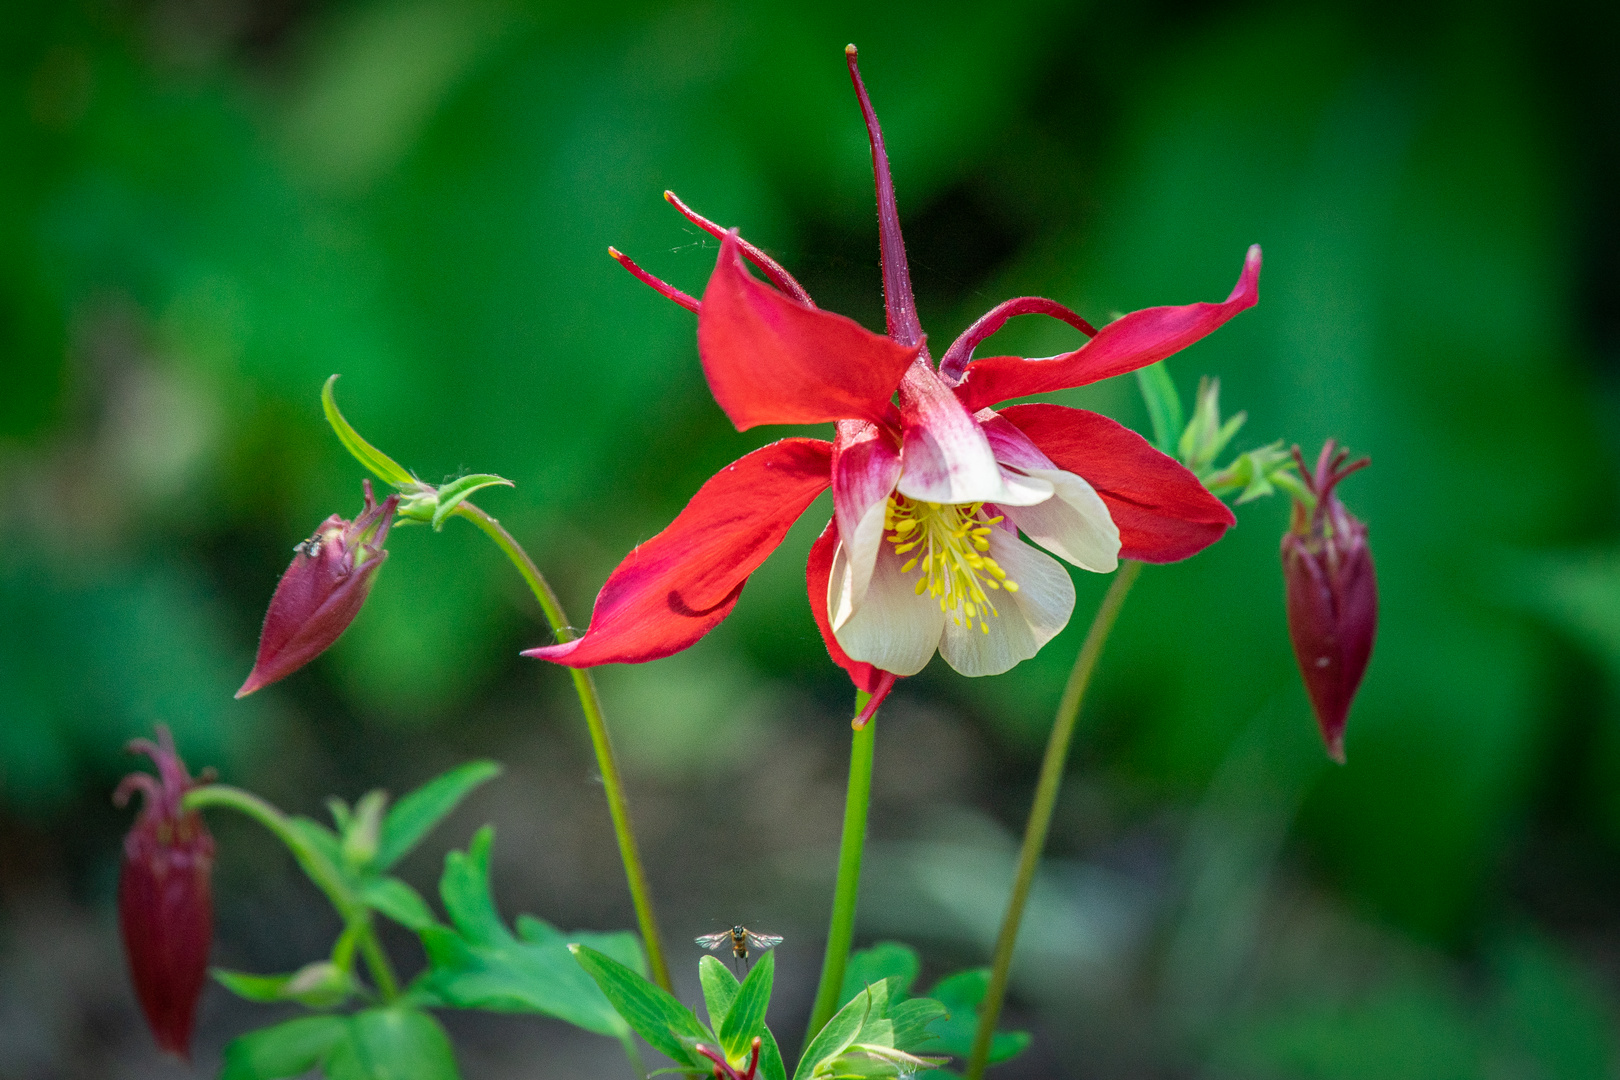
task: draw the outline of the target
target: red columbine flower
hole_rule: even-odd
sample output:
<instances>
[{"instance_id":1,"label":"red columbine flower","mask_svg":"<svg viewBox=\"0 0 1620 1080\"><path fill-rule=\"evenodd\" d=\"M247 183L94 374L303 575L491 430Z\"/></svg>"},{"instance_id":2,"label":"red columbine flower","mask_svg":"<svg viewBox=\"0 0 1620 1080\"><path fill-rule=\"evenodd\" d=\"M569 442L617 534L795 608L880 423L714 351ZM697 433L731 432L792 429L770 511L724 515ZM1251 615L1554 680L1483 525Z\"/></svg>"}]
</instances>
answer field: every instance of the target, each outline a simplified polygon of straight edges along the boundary
<instances>
[{"instance_id":1,"label":"red columbine flower","mask_svg":"<svg viewBox=\"0 0 1620 1080\"><path fill-rule=\"evenodd\" d=\"M1329 439L1323 447L1314 472L1308 470L1297 446L1293 450L1305 488L1314 496L1314 506L1295 500L1290 528L1281 544L1286 586L1287 620L1295 654L1330 756L1344 763L1343 735L1349 709L1369 661L1376 631L1378 601L1375 575L1364 524L1347 511L1336 495L1336 485L1345 477L1371 463L1367 457L1345 465L1348 454Z\"/></svg>"},{"instance_id":2,"label":"red columbine flower","mask_svg":"<svg viewBox=\"0 0 1620 1080\"><path fill-rule=\"evenodd\" d=\"M239 699L298 670L332 645L358 613L387 554L383 547L400 499L396 493L380 504L376 503L369 479L363 481L364 505L362 514L351 523L334 514L309 539L297 545L294 559L278 583L264 621L255 667L235 696Z\"/></svg>"},{"instance_id":3,"label":"red columbine flower","mask_svg":"<svg viewBox=\"0 0 1620 1080\"><path fill-rule=\"evenodd\" d=\"M118 892L120 926L132 978L143 1012L160 1047L188 1059L197 1003L206 979L212 927L210 876L215 844L198 813L182 810L181 798L193 783L166 727L157 727L157 744L140 738L127 745L130 752L148 754L159 768L158 778L140 771L126 776L115 791L114 803L122 808L137 789L145 796L142 810L125 840Z\"/></svg>"},{"instance_id":4,"label":"red columbine flower","mask_svg":"<svg viewBox=\"0 0 1620 1080\"><path fill-rule=\"evenodd\" d=\"M991 409L1005 399L1080 386L1150 364L1188 346L1255 302L1261 253L1251 247L1239 282L1225 303L1136 311L1098 331L1060 303L1028 297L1005 301L970 327L934 366L917 317L886 153L851 45L847 61L869 134L876 180L888 334L872 334L850 319L818 309L796 280L765 253L665 194L682 214L724 242L701 302L643 271L614 249L610 253L639 278L698 315L698 349L713 396L740 431L761 424L837 423L834 442L790 437L749 454L712 477L666 530L635 549L607 579L584 637L528 653L575 667L656 659L689 647L730 613L744 584L810 502L831 485L835 514L811 552L807 576L811 607L830 654L860 687L881 697L898 677L917 673L936 651L964 675L994 675L1031 656L1066 624L1074 604L1073 584L1062 565L1017 535L1086 570L1111 572L1121 557L1156 562L1184 559L1220 537L1235 519L1188 471L1124 427L1098 414L1041 403ZM1059 317L1092 339L1074 352L1047 358L971 357L978 344L1020 313ZM774 289L746 271L744 258L761 270Z\"/></svg>"}]
</instances>

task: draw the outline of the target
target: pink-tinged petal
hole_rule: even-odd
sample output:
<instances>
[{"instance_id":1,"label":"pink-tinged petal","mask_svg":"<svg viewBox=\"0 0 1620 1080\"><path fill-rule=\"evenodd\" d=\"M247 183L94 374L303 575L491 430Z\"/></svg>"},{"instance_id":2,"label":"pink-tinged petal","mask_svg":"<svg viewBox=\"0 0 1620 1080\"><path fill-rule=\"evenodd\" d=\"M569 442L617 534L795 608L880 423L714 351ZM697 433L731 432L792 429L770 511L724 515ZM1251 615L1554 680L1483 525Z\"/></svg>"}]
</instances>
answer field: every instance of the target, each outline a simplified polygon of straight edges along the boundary
<instances>
[{"instance_id":1,"label":"pink-tinged petal","mask_svg":"<svg viewBox=\"0 0 1620 1080\"><path fill-rule=\"evenodd\" d=\"M1004 505L1029 505L1051 497L1050 485L1025 479L1006 479L977 420L969 414L926 362L917 362L906 373L900 387L902 434L902 471L897 490L913 500L945 504L992 502Z\"/></svg>"},{"instance_id":2,"label":"pink-tinged petal","mask_svg":"<svg viewBox=\"0 0 1620 1080\"><path fill-rule=\"evenodd\" d=\"M1012 317L1031 314L1044 314L1060 320L1080 330L1089 338L1095 338L1098 332L1091 324L1065 306L1049 299L1037 297L1019 297L1001 303L982 316L953 342L940 361L939 373L947 383L953 385L959 381L977 346L1000 329Z\"/></svg>"},{"instance_id":3,"label":"pink-tinged petal","mask_svg":"<svg viewBox=\"0 0 1620 1080\"><path fill-rule=\"evenodd\" d=\"M1001 674L1033 655L1066 626L1075 605L1075 589L1067 571L1055 559L998 529L990 534L990 554L1018 587L1017 592L998 591L990 595L999 613L958 625L953 618L946 618L939 648L942 656L959 673L972 677Z\"/></svg>"},{"instance_id":4,"label":"pink-tinged petal","mask_svg":"<svg viewBox=\"0 0 1620 1080\"><path fill-rule=\"evenodd\" d=\"M1120 557L1154 563L1172 562L1187 558L1219 539L1236 520L1229 508L1206 489L1189 470L1149 445L1141 436L1110 419L1087 411L1040 403L1013 406L999 411L999 417L1021 431L1042 453L1060 468L1088 480L1107 505L1121 536Z\"/></svg>"},{"instance_id":5,"label":"pink-tinged petal","mask_svg":"<svg viewBox=\"0 0 1620 1080\"><path fill-rule=\"evenodd\" d=\"M702 298L698 329L699 349L707 379L717 402L740 431L762 424L804 424L853 419L883 422L892 416L891 396L919 350L869 332L847 317L805 306L752 277L744 268L734 231L723 242L718 262Z\"/></svg>"},{"instance_id":6,"label":"pink-tinged petal","mask_svg":"<svg viewBox=\"0 0 1620 1080\"><path fill-rule=\"evenodd\" d=\"M1110 573L1117 568L1121 538L1107 506L1090 483L1072 473L1054 468L1030 471L1030 476L1050 482L1055 489L1053 498L1032 506L1009 506L1001 509L1029 539L1080 568L1097 573Z\"/></svg>"},{"instance_id":7,"label":"pink-tinged petal","mask_svg":"<svg viewBox=\"0 0 1620 1080\"><path fill-rule=\"evenodd\" d=\"M891 544L880 547L869 586L857 607L852 605L849 586L850 570L842 545L834 555L826 602L831 613L835 637L847 656L905 677L919 672L938 649L946 618L937 597L915 593L916 575L902 574L903 557L896 554Z\"/></svg>"},{"instance_id":8,"label":"pink-tinged petal","mask_svg":"<svg viewBox=\"0 0 1620 1080\"><path fill-rule=\"evenodd\" d=\"M838 642L831 628L828 603L830 574L840 541L835 523L831 520L812 547L807 564L807 591L812 615L832 660L846 671L857 688L874 695L874 701L880 702L892 687L894 675L849 657ZM871 703L862 715L869 719L869 713L877 707Z\"/></svg>"},{"instance_id":9,"label":"pink-tinged petal","mask_svg":"<svg viewBox=\"0 0 1620 1080\"><path fill-rule=\"evenodd\" d=\"M843 422L834 445L833 464L833 490L836 526L852 571L851 592L856 598L864 595L882 538L887 504L901 473L901 454L893 445L887 433L876 425Z\"/></svg>"},{"instance_id":10,"label":"pink-tinged petal","mask_svg":"<svg viewBox=\"0 0 1620 1080\"><path fill-rule=\"evenodd\" d=\"M1042 360L1003 356L972 360L956 390L970 412L1012 398L1081 386L1153 364L1196 342L1257 301L1261 256L1259 245L1250 247L1241 276L1226 302L1145 309L1128 314L1101 329L1096 337L1076 351Z\"/></svg>"},{"instance_id":11,"label":"pink-tinged petal","mask_svg":"<svg viewBox=\"0 0 1620 1080\"><path fill-rule=\"evenodd\" d=\"M632 551L607 580L597 598L588 632L573 641L527 651L528 655L575 667L642 662L668 656L692 645L730 613L748 577L778 545L798 516L830 483L831 445L818 439L783 439L732 463L707 481L670 526Z\"/></svg>"}]
</instances>

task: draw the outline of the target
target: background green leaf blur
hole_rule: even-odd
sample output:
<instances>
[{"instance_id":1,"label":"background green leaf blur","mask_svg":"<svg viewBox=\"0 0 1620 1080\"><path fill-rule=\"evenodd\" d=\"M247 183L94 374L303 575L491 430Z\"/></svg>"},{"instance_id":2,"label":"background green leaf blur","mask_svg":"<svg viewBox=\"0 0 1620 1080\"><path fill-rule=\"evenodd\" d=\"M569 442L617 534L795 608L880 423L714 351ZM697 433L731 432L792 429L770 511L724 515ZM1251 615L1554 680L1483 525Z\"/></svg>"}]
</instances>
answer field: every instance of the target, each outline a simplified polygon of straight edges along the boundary
<instances>
[{"instance_id":1,"label":"background green leaf blur","mask_svg":"<svg viewBox=\"0 0 1620 1080\"><path fill-rule=\"evenodd\" d=\"M9 6L0 30L0 805L0 1073L21 1078L182 1075L150 1048L123 977L110 908L123 817L108 805L124 739L168 722L187 758L303 813L377 785L404 792L457 760L489 756L507 765L401 873L427 891L445 851L495 820L501 909L605 931L633 925L577 708L559 671L516 655L547 638L520 581L471 528L399 530L367 608L332 653L285 683L237 703L267 599L292 550L327 514L357 511L361 473L323 424L318 391L334 372L344 412L366 437L427 480L492 471L518 484L479 495L546 568L580 626L603 577L631 546L662 528L710 472L782 431L735 433L707 395L690 318L606 258L609 243L690 292L701 290L718 247L664 205L665 187L774 252L826 307L882 327L870 160L840 50L854 40L889 142L924 325L940 344L1007 295L1046 294L1089 316L1225 296L1252 241L1265 245L1261 305L1169 363L1186 394L1207 373L1250 419L1238 445L1338 438L1375 459L1342 493L1370 528L1383 597L1379 640L1338 769L1325 763L1286 640L1277 552L1284 502L1249 504L1226 541L1186 564L1146 572L1104 657L1015 969L1010 1025L1036 1034L1006 1077L1602 1077L1620 1068L1620 475L1620 202L1620 16L1606 4L941 3L543 5L515 0L75 0ZM796 1033L808 1011L832 879L850 695L809 621L802 562L827 509L819 503L748 586L733 618L686 655L600 674L675 963L696 1001L695 935L740 922L783 934L772 1028ZM1084 576L1075 626L1010 675L970 683L936 666L902 685L884 715L860 936L917 944L929 978L987 959L1047 723L1102 580ZM332 919L269 840L221 819L217 963L249 972L291 970L326 948ZM625 1076L616 1045L540 1019L447 1016L465 1076ZM282 1016L208 992L197 1070L233 1036ZM1059 396L1146 428L1133 380ZM1006 329L996 345L1035 356L1074 347L1072 330L1039 322Z\"/></svg>"}]
</instances>

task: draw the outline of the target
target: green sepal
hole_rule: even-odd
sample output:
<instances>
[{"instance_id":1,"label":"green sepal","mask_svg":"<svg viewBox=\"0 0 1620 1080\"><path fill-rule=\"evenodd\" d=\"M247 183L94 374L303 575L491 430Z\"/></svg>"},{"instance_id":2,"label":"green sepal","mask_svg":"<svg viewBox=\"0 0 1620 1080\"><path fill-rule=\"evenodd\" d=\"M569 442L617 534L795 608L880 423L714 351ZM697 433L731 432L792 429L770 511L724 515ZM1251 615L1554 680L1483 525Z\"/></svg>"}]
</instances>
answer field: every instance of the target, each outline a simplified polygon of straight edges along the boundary
<instances>
[{"instance_id":1,"label":"green sepal","mask_svg":"<svg viewBox=\"0 0 1620 1080\"><path fill-rule=\"evenodd\" d=\"M330 961L317 961L287 975L257 975L214 968L211 973L218 982L233 994L248 1000L264 1003L296 1002L312 1009L323 1010L341 1005L360 990L351 973Z\"/></svg>"},{"instance_id":2,"label":"green sepal","mask_svg":"<svg viewBox=\"0 0 1620 1080\"><path fill-rule=\"evenodd\" d=\"M372 790L359 799L341 827L340 849L343 866L352 873L360 873L374 860L378 852L382 815L387 802L387 794L380 790Z\"/></svg>"},{"instance_id":3,"label":"green sepal","mask_svg":"<svg viewBox=\"0 0 1620 1080\"><path fill-rule=\"evenodd\" d=\"M1184 428L1184 413L1179 393L1163 360L1136 370L1136 377L1147 408L1153 432L1153 445L1162 452L1175 456L1178 439Z\"/></svg>"},{"instance_id":4,"label":"green sepal","mask_svg":"<svg viewBox=\"0 0 1620 1080\"><path fill-rule=\"evenodd\" d=\"M502 922L491 895L490 862L494 831L488 825L475 834L466 852L452 851L447 856L439 891L451 926L430 925L418 931L430 964L430 971L417 981L421 990L452 1006L501 1012L536 1013L552 1016L594 1033L620 1038L629 1033L624 1020L569 952L569 940L590 942L602 952L643 964L638 941L630 933L565 935L543 920L520 916L516 936Z\"/></svg>"},{"instance_id":5,"label":"green sepal","mask_svg":"<svg viewBox=\"0 0 1620 1080\"><path fill-rule=\"evenodd\" d=\"M349 1024L348 1018L333 1016L314 1016L298 1018L240 1036L226 1046L221 1080L284 1080L304 1075L321 1063L334 1046L348 1038Z\"/></svg>"},{"instance_id":6,"label":"green sepal","mask_svg":"<svg viewBox=\"0 0 1620 1080\"><path fill-rule=\"evenodd\" d=\"M697 1042L718 1046L718 1040L697 1018L695 1014L672 995L621 963L587 946L576 944L569 947L580 967L593 979L620 1016L651 1046L672 1059L704 1072L712 1070L712 1063L691 1049Z\"/></svg>"},{"instance_id":7,"label":"green sepal","mask_svg":"<svg viewBox=\"0 0 1620 1080\"><path fill-rule=\"evenodd\" d=\"M492 761L473 761L453 769L426 783L398 800L381 823L374 865L377 871L386 871L411 850L474 789L499 774L502 768Z\"/></svg>"},{"instance_id":8,"label":"green sepal","mask_svg":"<svg viewBox=\"0 0 1620 1080\"><path fill-rule=\"evenodd\" d=\"M326 419L344 446L362 465L381 479L404 492L418 489L421 485L407 470L368 442L347 422L336 404L333 387L340 375L334 374L327 380L322 391L322 404Z\"/></svg>"},{"instance_id":9,"label":"green sepal","mask_svg":"<svg viewBox=\"0 0 1620 1080\"><path fill-rule=\"evenodd\" d=\"M757 960L742 983L718 1030L722 1052L730 1060L735 1061L748 1052L753 1039L762 1033L771 994L774 971L774 951L766 951Z\"/></svg>"},{"instance_id":10,"label":"green sepal","mask_svg":"<svg viewBox=\"0 0 1620 1080\"><path fill-rule=\"evenodd\" d=\"M1284 444L1279 441L1271 444L1244 452L1225 467L1209 475L1205 480L1206 487L1217 496L1241 490L1236 502L1241 504L1272 495L1278 487L1291 494L1305 491L1294 471L1296 467L1290 452L1283 448Z\"/></svg>"},{"instance_id":11,"label":"green sepal","mask_svg":"<svg viewBox=\"0 0 1620 1080\"><path fill-rule=\"evenodd\" d=\"M442 529L445 519L474 492L490 486L515 486L512 481L493 474L472 474L457 479L438 488L436 505L430 522L436 532Z\"/></svg>"},{"instance_id":12,"label":"green sepal","mask_svg":"<svg viewBox=\"0 0 1620 1080\"><path fill-rule=\"evenodd\" d=\"M729 968L715 956L705 954L699 961L700 984L703 992L710 1025L714 1030L719 1030L731 1008L740 987L740 982Z\"/></svg>"}]
</instances>

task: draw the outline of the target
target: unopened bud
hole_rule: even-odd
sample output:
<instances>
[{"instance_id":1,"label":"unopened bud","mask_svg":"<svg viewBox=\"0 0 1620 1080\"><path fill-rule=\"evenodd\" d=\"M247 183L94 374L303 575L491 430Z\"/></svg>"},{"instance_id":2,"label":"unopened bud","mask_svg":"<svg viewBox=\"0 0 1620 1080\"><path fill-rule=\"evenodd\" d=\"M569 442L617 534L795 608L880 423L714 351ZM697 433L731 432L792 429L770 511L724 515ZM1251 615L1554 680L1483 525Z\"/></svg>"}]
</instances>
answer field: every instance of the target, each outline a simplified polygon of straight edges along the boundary
<instances>
[{"instance_id":1,"label":"unopened bud","mask_svg":"<svg viewBox=\"0 0 1620 1080\"><path fill-rule=\"evenodd\" d=\"M383 547L401 497L392 494L381 504L376 503L369 479L364 482L364 512L351 523L333 514L312 537L296 546L294 559L278 584L266 614L254 668L235 697L240 698L293 673L330 647L356 617L387 554Z\"/></svg>"},{"instance_id":2,"label":"unopened bud","mask_svg":"<svg viewBox=\"0 0 1620 1080\"><path fill-rule=\"evenodd\" d=\"M143 739L130 742L129 751L148 754L159 768L158 778L140 771L124 777L113 797L121 808L136 790L144 795L144 806L125 840L118 892L119 923L133 983L146 1019L160 1047L188 1059L197 1003L206 979L212 929L211 874L215 843L197 812L182 810L181 798L193 783L167 729L159 725L156 743Z\"/></svg>"},{"instance_id":3,"label":"unopened bud","mask_svg":"<svg viewBox=\"0 0 1620 1080\"><path fill-rule=\"evenodd\" d=\"M1304 487L1313 501L1295 500L1291 525L1281 544L1286 586L1286 607L1290 636L1304 682L1330 755L1337 761L1344 762L1343 738L1347 715L1370 658L1376 631L1378 602L1375 575L1364 524L1347 511L1336 495L1336 485L1346 476L1370 463L1367 457L1345 465L1348 454L1329 440L1324 446L1313 472L1307 469L1297 447L1293 449Z\"/></svg>"}]
</instances>

